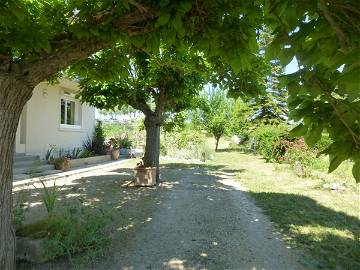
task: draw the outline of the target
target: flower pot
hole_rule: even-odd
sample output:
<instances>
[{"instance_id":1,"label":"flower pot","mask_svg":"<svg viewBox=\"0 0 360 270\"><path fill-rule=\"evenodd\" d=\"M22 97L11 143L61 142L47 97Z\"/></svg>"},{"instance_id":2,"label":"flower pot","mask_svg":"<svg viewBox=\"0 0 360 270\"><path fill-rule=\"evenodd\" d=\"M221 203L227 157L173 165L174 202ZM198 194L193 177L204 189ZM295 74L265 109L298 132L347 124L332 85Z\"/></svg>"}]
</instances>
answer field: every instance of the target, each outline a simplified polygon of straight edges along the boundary
<instances>
[{"instance_id":1,"label":"flower pot","mask_svg":"<svg viewBox=\"0 0 360 270\"><path fill-rule=\"evenodd\" d=\"M114 160L118 160L120 154L120 150L118 149L113 149L111 153L111 159Z\"/></svg>"},{"instance_id":2,"label":"flower pot","mask_svg":"<svg viewBox=\"0 0 360 270\"><path fill-rule=\"evenodd\" d=\"M156 167L137 167L134 169L135 175L134 173L135 179L135 180L134 184L138 186L152 186L156 185Z\"/></svg>"},{"instance_id":3,"label":"flower pot","mask_svg":"<svg viewBox=\"0 0 360 270\"><path fill-rule=\"evenodd\" d=\"M60 157L62 158L55 159L53 164L54 164L55 169L58 170L65 171L69 169L70 167L69 161L68 158L64 157Z\"/></svg>"},{"instance_id":4,"label":"flower pot","mask_svg":"<svg viewBox=\"0 0 360 270\"><path fill-rule=\"evenodd\" d=\"M130 149L128 148L120 148L120 155L124 156L128 156L126 157L130 156Z\"/></svg>"}]
</instances>

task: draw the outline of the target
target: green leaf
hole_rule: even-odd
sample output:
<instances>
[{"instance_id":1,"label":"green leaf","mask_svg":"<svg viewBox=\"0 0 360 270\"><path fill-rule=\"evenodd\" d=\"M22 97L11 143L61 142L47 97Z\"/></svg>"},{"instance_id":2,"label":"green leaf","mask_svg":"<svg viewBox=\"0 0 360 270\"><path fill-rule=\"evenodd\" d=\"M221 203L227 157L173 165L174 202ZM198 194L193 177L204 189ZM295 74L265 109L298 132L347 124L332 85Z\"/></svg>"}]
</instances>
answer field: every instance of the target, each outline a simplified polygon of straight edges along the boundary
<instances>
[{"instance_id":1,"label":"green leaf","mask_svg":"<svg viewBox=\"0 0 360 270\"><path fill-rule=\"evenodd\" d=\"M336 154L330 154L330 163L328 173L330 173L334 171L342 162L348 158L348 157L349 156L342 152L340 152Z\"/></svg>"},{"instance_id":2,"label":"green leaf","mask_svg":"<svg viewBox=\"0 0 360 270\"><path fill-rule=\"evenodd\" d=\"M170 19L170 14L168 13L164 13L166 14L161 14L158 19L156 23L155 22L155 27L159 27L164 25L168 23Z\"/></svg>"},{"instance_id":3,"label":"green leaf","mask_svg":"<svg viewBox=\"0 0 360 270\"><path fill-rule=\"evenodd\" d=\"M306 134L308 130L308 127L302 124L299 124L299 125L292 129L289 134L290 134L291 137L298 137L302 136Z\"/></svg>"},{"instance_id":4,"label":"green leaf","mask_svg":"<svg viewBox=\"0 0 360 270\"><path fill-rule=\"evenodd\" d=\"M305 142L311 147L315 145L317 141L319 141L321 138L323 129L323 125L321 124L316 124L318 123L314 124L313 124L312 128L304 138L305 138Z\"/></svg>"},{"instance_id":5,"label":"green leaf","mask_svg":"<svg viewBox=\"0 0 360 270\"><path fill-rule=\"evenodd\" d=\"M352 172L355 179L358 184L360 181L360 159L356 161L355 162L355 163L352 169Z\"/></svg>"}]
</instances>

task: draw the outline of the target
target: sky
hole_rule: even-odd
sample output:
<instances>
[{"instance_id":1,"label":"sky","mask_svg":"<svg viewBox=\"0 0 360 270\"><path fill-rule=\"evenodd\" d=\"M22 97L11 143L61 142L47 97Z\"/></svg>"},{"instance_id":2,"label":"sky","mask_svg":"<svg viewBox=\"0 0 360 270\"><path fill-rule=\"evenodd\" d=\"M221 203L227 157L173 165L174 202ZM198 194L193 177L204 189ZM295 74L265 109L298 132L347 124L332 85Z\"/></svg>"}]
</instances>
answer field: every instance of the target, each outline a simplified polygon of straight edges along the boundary
<instances>
[{"instance_id":1,"label":"sky","mask_svg":"<svg viewBox=\"0 0 360 270\"><path fill-rule=\"evenodd\" d=\"M298 71L298 63L295 57L294 57L290 63L285 67L285 74L290 74L295 72Z\"/></svg>"}]
</instances>

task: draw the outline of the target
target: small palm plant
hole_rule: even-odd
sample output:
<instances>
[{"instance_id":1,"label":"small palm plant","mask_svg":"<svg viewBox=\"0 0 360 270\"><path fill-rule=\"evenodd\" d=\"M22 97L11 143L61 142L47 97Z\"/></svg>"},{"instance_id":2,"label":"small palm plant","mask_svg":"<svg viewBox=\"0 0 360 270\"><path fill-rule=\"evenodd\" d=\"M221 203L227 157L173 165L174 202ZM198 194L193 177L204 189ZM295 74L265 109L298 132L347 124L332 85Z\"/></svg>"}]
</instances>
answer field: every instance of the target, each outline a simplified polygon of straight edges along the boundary
<instances>
[{"instance_id":1,"label":"small palm plant","mask_svg":"<svg viewBox=\"0 0 360 270\"><path fill-rule=\"evenodd\" d=\"M43 187L42 194L42 200L44 204L47 211L49 217L53 217L55 213L55 207L56 201L59 196L60 190L61 192L62 187L56 186L56 184L55 180L53 186L49 186L49 187L45 185L44 181L40 180L41 183Z\"/></svg>"}]
</instances>

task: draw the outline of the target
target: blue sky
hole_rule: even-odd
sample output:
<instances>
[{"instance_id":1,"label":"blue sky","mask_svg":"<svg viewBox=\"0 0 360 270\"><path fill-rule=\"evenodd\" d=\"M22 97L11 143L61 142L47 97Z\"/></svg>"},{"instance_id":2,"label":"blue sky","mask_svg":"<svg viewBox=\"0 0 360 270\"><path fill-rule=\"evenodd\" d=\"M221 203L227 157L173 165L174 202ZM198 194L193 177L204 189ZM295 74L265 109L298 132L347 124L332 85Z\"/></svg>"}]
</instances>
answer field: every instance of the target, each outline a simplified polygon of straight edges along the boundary
<instances>
[{"instance_id":1,"label":"blue sky","mask_svg":"<svg viewBox=\"0 0 360 270\"><path fill-rule=\"evenodd\" d=\"M298 63L296 58L294 57L290 63L285 67L285 74L290 74L296 72L298 69Z\"/></svg>"}]
</instances>

